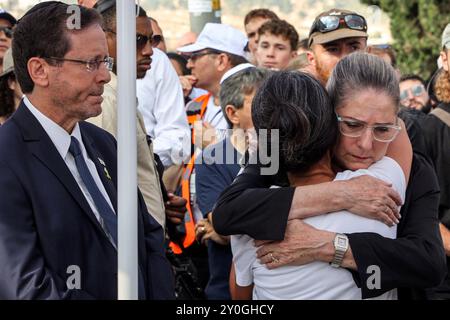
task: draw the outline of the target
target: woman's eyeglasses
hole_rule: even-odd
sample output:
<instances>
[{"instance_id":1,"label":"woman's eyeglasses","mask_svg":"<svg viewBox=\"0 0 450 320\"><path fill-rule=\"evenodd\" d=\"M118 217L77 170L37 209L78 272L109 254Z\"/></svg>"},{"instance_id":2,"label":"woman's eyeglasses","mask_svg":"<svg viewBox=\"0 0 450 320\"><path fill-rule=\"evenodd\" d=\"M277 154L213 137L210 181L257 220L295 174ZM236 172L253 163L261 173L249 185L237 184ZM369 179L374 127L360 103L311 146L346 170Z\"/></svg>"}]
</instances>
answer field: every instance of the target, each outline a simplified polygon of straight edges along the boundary
<instances>
[{"instance_id":1,"label":"woman's eyeglasses","mask_svg":"<svg viewBox=\"0 0 450 320\"><path fill-rule=\"evenodd\" d=\"M361 137L368 128L371 129L374 139L380 142L390 142L394 140L400 131L401 127L397 125L386 125L382 124L378 125L368 125L367 123L354 119L343 117L337 115L337 119L339 123L339 129L341 133L345 136L354 138Z\"/></svg>"}]
</instances>

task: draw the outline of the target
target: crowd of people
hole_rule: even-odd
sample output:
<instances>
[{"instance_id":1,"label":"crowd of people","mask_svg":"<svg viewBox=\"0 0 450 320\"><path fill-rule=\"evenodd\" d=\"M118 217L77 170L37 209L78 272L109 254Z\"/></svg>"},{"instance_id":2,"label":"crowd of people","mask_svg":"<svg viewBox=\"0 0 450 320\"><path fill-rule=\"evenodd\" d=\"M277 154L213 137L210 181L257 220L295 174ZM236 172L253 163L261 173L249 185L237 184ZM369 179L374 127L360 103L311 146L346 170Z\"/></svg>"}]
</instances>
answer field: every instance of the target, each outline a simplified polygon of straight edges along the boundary
<instances>
[{"instance_id":1,"label":"crowd of people","mask_svg":"<svg viewBox=\"0 0 450 320\"><path fill-rule=\"evenodd\" d=\"M136 5L136 104L128 108L136 108L138 233L138 299L278 300L341 299L415 299L450 300L450 22L442 32L439 62L430 79L398 70L395 52L391 45L368 45L368 23L362 15L347 9L333 9L320 13L311 24L308 38L300 38L294 21L286 22L269 9L252 9L243 20L244 33L228 24L206 23L199 35L191 32L181 35L175 51L169 52L156 12L148 12ZM118 108L116 0L78 0L81 26L77 29L68 29L69 5L56 1L39 2L18 20L5 10L0 8L0 192L5 195L0 211L0 299L117 299L117 152Z\"/></svg>"}]
</instances>

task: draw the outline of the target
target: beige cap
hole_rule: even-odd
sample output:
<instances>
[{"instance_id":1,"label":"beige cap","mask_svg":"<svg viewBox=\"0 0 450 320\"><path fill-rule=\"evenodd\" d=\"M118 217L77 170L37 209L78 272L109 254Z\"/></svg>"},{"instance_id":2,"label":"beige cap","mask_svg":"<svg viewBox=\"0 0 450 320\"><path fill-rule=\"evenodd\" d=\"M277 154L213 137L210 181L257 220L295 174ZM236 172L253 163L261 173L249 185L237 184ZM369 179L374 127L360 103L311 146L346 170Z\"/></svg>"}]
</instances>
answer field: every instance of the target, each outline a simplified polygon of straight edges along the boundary
<instances>
[{"instance_id":1,"label":"beige cap","mask_svg":"<svg viewBox=\"0 0 450 320\"><path fill-rule=\"evenodd\" d=\"M0 75L0 77L2 77L14 71L14 64L12 54L12 50L10 47L5 53L3 60L3 71Z\"/></svg>"},{"instance_id":2,"label":"beige cap","mask_svg":"<svg viewBox=\"0 0 450 320\"><path fill-rule=\"evenodd\" d=\"M364 30L360 30L350 29L345 23L337 29L332 31L326 32L322 32L318 31L314 32L315 26L317 22L321 17L328 16L335 16L350 15L352 14L360 16L358 13L352 11L341 9L331 9L331 10L324 12L317 16L310 30L309 41L309 47L313 44L322 44L331 42L337 40L346 38L357 37L363 37L368 38L367 29L367 25Z\"/></svg>"},{"instance_id":3,"label":"beige cap","mask_svg":"<svg viewBox=\"0 0 450 320\"><path fill-rule=\"evenodd\" d=\"M442 48L450 49L450 23L449 23L444 30L442 36Z\"/></svg>"}]
</instances>

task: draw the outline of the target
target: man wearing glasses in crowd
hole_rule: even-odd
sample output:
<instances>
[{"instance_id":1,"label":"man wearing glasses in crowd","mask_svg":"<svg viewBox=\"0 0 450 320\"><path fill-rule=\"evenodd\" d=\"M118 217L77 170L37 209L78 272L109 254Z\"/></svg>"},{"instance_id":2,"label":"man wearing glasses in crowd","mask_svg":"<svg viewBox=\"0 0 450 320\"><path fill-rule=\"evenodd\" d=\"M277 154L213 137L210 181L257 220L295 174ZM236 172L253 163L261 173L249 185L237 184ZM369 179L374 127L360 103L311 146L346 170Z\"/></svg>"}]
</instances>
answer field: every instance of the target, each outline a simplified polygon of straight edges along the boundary
<instances>
[{"instance_id":1,"label":"man wearing glasses in crowd","mask_svg":"<svg viewBox=\"0 0 450 320\"><path fill-rule=\"evenodd\" d=\"M0 194L8 194L0 208L0 299L117 299L117 154L116 141L109 133L82 120L101 114L104 85L110 81L110 72L113 68L113 59L108 56L108 46L101 25L101 16L94 10L80 7L80 29L71 30L66 27L70 15L69 5L54 0L37 4L25 14L17 25L12 43L15 72L25 96L17 111L0 129L0 149L9 151L0 153ZM138 192L138 232L139 260L138 279L139 299L161 299L172 298L174 294L170 267L165 257L163 244L164 240L162 227L148 214L142 196Z\"/></svg>"},{"instance_id":2,"label":"man wearing glasses in crowd","mask_svg":"<svg viewBox=\"0 0 450 320\"><path fill-rule=\"evenodd\" d=\"M3 59L6 52L11 45L12 31L13 26L16 24L16 19L10 14L4 10L5 9L0 8L0 74L3 69Z\"/></svg>"},{"instance_id":3,"label":"man wearing glasses in crowd","mask_svg":"<svg viewBox=\"0 0 450 320\"><path fill-rule=\"evenodd\" d=\"M431 109L430 98L425 88L425 83L423 79L419 76L415 75L403 75L400 79L400 101L401 105L405 107L414 109L419 110L425 113L429 113Z\"/></svg>"},{"instance_id":4,"label":"man wearing glasses in crowd","mask_svg":"<svg viewBox=\"0 0 450 320\"><path fill-rule=\"evenodd\" d=\"M367 24L365 18L354 12L341 9L332 9L319 15L315 20L310 30L309 37L309 46L311 50L307 52L307 56L310 63L315 69L314 76L318 79L325 85L335 66L342 58L353 52L365 50L367 45Z\"/></svg>"}]
</instances>

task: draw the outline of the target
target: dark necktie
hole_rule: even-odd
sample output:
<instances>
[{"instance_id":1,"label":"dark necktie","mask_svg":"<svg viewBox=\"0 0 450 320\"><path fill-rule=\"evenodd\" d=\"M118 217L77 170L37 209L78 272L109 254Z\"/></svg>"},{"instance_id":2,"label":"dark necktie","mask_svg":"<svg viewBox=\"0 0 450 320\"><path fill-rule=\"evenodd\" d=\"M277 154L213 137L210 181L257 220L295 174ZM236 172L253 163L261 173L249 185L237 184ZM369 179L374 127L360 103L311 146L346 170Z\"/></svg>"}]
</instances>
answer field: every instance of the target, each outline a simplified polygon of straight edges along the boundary
<instances>
[{"instance_id":1,"label":"dark necktie","mask_svg":"<svg viewBox=\"0 0 450 320\"><path fill-rule=\"evenodd\" d=\"M88 190L103 221L102 226L105 230L112 238L117 249L117 216L113 211L102 194L89 171L86 163L80 148L78 140L72 136L69 151L74 157L77 169L85 185ZM140 298L146 298L144 280L140 266L138 266L138 289Z\"/></svg>"},{"instance_id":2,"label":"dark necktie","mask_svg":"<svg viewBox=\"0 0 450 320\"><path fill-rule=\"evenodd\" d=\"M88 168L80 148L79 142L76 138L72 136L69 151L74 157L77 169L86 187L94 202L98 212L103 220L103 224L102 227L106 228L106 232L111 236L117 248L117 217L106 200L99 189L92 176Z\"/></svg>"}]
</instances>

